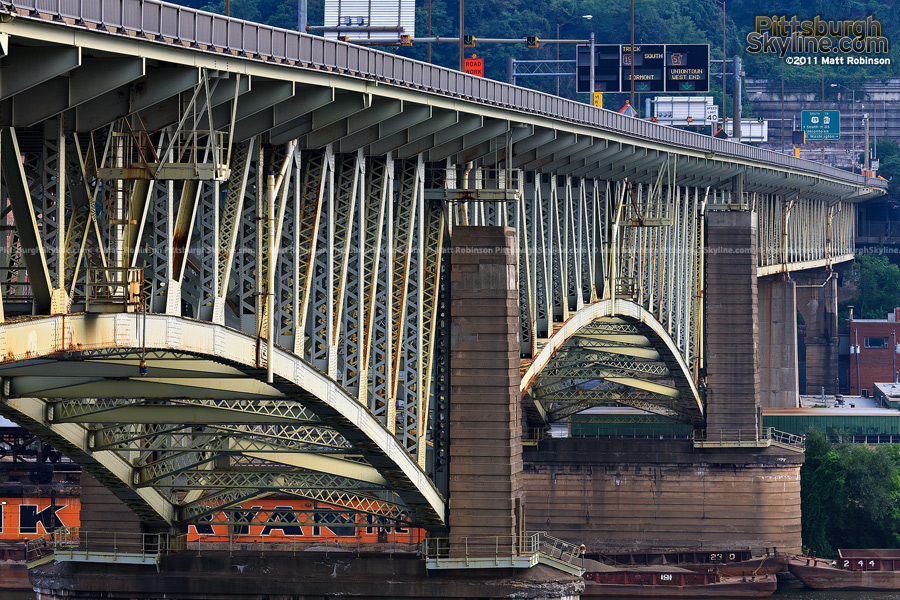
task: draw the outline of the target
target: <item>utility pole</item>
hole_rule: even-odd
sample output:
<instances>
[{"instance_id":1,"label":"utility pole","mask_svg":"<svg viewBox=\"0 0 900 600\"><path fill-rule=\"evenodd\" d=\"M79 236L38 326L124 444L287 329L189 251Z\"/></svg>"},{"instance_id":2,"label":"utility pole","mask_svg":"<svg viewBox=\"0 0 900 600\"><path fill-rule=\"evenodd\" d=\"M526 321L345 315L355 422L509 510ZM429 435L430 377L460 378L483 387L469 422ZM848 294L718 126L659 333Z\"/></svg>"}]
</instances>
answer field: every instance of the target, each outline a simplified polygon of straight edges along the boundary
<instances>
[{"instance_id":1,"label":"utility pole","mask_svg":"<svg viewBox=\"0 0 900 600\"><path fill-rule=\"evenodd\" d=\"M869 140L869 120L868 113L864 113L863 118L865 125L865 149L864 147L865 155L865 185L868 186L869 168L870 164L869 159L870 159Z\"/></svg>"},{"instance_id":2,"label":"utility pole","mask_svg":"<svg viewBox=\"0 0 900 600\"><path fill-rule=\"evenodd\" d=\"M431 0L428 0L428 38L432 37L431 21L432 11L432 5ZM432 44L430 41L428 44L428 62L431 63L432 61Z\"/></svg>"},{"instance_id":3,"label":"utility pole","mask_svg":"<svg viewBox=\"0 0 900 600\"><path fill-rule=\"evenodd\" d=\"M464 0L459 0L459 70L464 72L464 33Z\"/></svg>"},{"instance_id":4,"label":"utility pole","mask_svg":"<svg viewBox=\"0 0 900 600\"><path fill-rule=\"evenodd\" d=\"M821 125L821 133L822 137L821 141L822 159L822 164L825 164L825 101L824 70L821 70L822 84L822 102Z\"/></svg>"},{"instance_id":5,"label":"utility pole","mask_svg":"<svg viewBox=\"0 0 900 600\"><path fill-rule=\"evenodd\" d=\"M631 31L630 54L630 105L635 111L634 104L634 28L634 0L631 0Z\"/></svg>"},{"instance_id":6,"label":"utility pole","mask_svg":"<svg viewBox=\"0 0 900 600\"><path fill-rule=\"evenodd\" d=\"M742 134L741 129L742 97L741 79L742 61L741 57L735 56L733 59L734 81L733 92L733 127L732 136L736 141L740 142Z\"/></svg>"},{"instance_id":7,"label":"utility pole","mask_svg":"<svg viewBox=\"0 0 900 600\"><path fill-rule=\"evenodd\" d=\"M781 150L783 154L785 151L785 134L784 130L785 120L785 85L784 80L785 61L783 57L781 68L781 81L782 85L781 94L781 143Z\"/></svg>"}]
</instances>

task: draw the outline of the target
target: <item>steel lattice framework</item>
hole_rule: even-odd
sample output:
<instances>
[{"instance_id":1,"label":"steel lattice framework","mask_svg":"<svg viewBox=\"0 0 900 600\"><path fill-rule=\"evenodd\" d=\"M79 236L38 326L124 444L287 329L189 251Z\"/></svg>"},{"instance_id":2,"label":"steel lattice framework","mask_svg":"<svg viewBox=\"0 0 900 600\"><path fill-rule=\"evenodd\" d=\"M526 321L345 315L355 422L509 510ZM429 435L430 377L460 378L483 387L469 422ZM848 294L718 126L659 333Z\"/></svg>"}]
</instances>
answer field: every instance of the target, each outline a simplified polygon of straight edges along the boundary
<instances>
[{"instance_id":1,"label":"steel lattice framework","mask_svg":"<svg viewBox=\"0 0 900 600\"><path fill-rule=\"evenodd\" d=\"M704 218L710 210L745 210L758 214L760 276L846 261L853 253L855 203L882 192L883 185L805 161L648 123L580 104L353 46L155 2L132 0L57 3L15 0L0 9L0 166L4 227L0 242L0 411L62 450L105 483L152 527L215 521L246 525L241 503L272 494L296 495L333 514L340 524L403 523L438 529L446 525L449 366L448 241L457 226L510 226L517 234L523 399L530 419L542 426L598 404L617 403L698 425L703 424L703 326ZM303 523L313 513L287 516L280 508L251 517L265 523Z\"/></svg>"}]
</instances>

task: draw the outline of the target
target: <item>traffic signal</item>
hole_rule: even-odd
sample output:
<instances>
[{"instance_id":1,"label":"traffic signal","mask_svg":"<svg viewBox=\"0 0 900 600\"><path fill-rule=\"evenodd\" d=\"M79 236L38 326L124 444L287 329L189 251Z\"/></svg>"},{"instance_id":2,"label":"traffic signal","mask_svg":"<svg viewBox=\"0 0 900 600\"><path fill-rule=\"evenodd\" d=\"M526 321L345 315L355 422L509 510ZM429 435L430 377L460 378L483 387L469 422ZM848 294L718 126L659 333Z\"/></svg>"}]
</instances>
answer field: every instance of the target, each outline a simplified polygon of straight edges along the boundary
<instances>
[{"instance_id":1,"label":"traffic signal","mask_svg":"<svg viewBox=\"0 0 900 600\"><path fill-rule=\"evenodd\" d=\"M403 46L411 46L413 45L411 36L409 35L404 34L400 35L400 45Z\"/></svg>"},{"instance_id":2,"label":"traffic signal","mask_svg":"<svg viewBox=\"0 0 900 600\"><path fill-rule=\"evenodd\" d=\"M764 122L764 118L760 116L757 118L757 122L759 123L763 123Z\"/></svg>"},{"instance_id":3,"label":"traffic signal","mask_svg":"<svg viewBox=\"0 0 900 600\"><path fill-rule=\"evenodd\" d=\"M536 36L527 36L526 41L527 46L535 48L539 47L539 38Z\"/></svg>"},{"instance_id":4,"label":"traffic signal","mask_svg":"<svg viewBox=\"0 0 900 600\"><path fill-rule=\"evenodd\" d=\"M469 47L474 47L475 45L475 39L473 35L464 35L463 38L464 46Z\"/></svg>"},{"instance_id":5,"label":"traffic signal","mask_svg":"<svg viewBox=\"0 0 900 600\"><path fill-rule=\"evenodd\" d=\"M339 35L338 37L337 35L337 40L340 41L344 42L348 42L349 37L347 36L343 36Z\"/></svg>"}]
</instances>

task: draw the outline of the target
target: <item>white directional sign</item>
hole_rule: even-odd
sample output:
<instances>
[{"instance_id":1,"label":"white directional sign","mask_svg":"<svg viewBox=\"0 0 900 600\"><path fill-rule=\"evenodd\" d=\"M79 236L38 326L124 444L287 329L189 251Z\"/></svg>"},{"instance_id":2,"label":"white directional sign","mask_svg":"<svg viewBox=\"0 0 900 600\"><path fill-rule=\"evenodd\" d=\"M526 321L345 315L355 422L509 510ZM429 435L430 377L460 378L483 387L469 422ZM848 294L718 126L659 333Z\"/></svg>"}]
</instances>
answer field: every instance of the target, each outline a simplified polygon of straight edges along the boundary
<instances>
[{"instance_id":1,"label":"white directional sign","mask_svg":"<svg viewBox=\"0 0 900 600\"><path fill-rule=\"evenodd\" d=\"M718 113L718 108L712 104L713 97L685 96L659 96L653 102L653 113L659 123L674 126L698 126L707 124L710 106Z\"/></svg>"}]
</instances>

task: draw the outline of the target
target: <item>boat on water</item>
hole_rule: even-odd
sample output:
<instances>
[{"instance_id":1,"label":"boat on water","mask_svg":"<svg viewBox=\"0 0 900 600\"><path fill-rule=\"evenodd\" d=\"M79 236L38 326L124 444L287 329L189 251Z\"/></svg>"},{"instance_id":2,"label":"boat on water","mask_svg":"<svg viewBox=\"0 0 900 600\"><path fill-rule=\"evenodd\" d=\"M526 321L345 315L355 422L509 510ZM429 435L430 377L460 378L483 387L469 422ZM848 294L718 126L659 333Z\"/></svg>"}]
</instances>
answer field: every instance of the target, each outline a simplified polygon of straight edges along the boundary
<instances>
[{"instance_id":1,"label":"boat on water","mask_svg":"<svg viewBox=\"0 0 900 600\"><path fill-rule=\"evenodd\" d=\"M812 558L794 559L788 565L791 573L808 588L819 590L837 590L860 591L883 590L900 590L900 550L892 549L840 549L838 553L839 558L835 561Z\"/></svg>"},{"instance_id":2,"label":"boat on water","mask_svg":"<svg viewBox=\"0 0 900 600\"><path fill-rule=\"evenodd\" d=\"M777 587L777 578L773 575L741 577L724 577L718 572L697 572L675 567L647 567L613 568L603 565L606 569L589 571L584 574L585 588L581 597L619 597L623 596L638 597L682 598L767 598L775 592Z\"/></svg>"}]
</instances>

